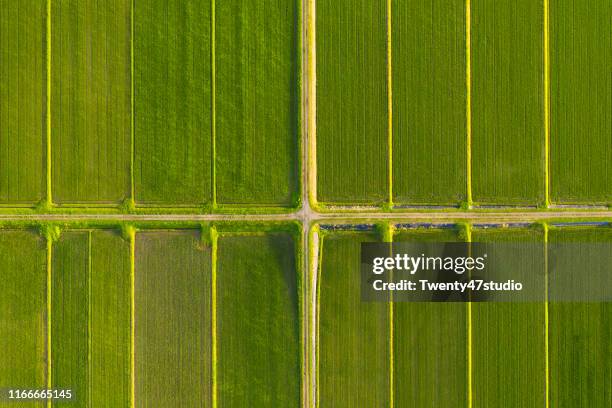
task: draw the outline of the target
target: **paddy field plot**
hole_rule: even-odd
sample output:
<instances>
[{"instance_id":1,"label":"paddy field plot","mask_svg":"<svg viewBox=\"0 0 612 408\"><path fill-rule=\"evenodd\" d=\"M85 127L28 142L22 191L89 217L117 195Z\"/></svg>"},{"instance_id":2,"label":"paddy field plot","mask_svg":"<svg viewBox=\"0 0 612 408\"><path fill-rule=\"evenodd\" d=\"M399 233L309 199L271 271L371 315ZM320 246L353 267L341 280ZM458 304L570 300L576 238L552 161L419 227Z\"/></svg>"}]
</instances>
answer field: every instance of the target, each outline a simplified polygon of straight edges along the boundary
<instances>
[{"instance_id":1,"label":"paddy field plot","mask_svg":"<svg viewBox=\"0 0 612 408\"><path fill-rule=\"evenodd\" d=\"M550 395L551 407L580 406L605 407L612 405L612 394L610 388L612 365L612 352L611 348L612 338L612 308L610 303L551 302L549 307L550 321L549 327L550 335ZM612 229L603 227L565 227L550 229L549 234L549 242L554 243L591 242L612 242ZM575 278L577 286L580 280L586 279L579 274L589 274L589 269L581 270L577 269Z\"/></svg>"},{"instance_id":2,"label":"paddy field plot","mask_svg":"<svg viewBox=\"0 0 612 408\"><path fill-rule=\"evenodd\" d=\"M215 108L216 122L215 139L216 193L217 201L222 204L284 206L295 205L298 194L301 110L300 106L301 90L301 9L299 0L241 0L216 2L215 31Z\"/></svg>"},{"instance_id":3,"label":"paddy field plot","mask_svg":"<svg viewBox=\"0 0 612 408\"><path fill-rule=\"evenodd\" d=\"M478 407L489 407L546 406L546 331L545 312L546 289L543 285L541 295L542 301L525 303L516 302L506 303L474 302L471 306L473 406ZM516 280L520 281L521 272L545 274L545 264L544 229L535 227L525 228L516 228L474 228L471 234L473 242L502 243L541 243L542 261L536 264L526 263L519 259L515 262L497 267L511 268L515 271L504 276L516 276Z\"/></svg>"},{"instance_id":4,"label":"paddy field plot","mask_svg":"<svg viewBox=\"0 0 612 408\"><path fill-rule=\"evenodd\" d=\"M317 159L317 198L319 202L346 204L380 204L388 198L388 150L387 82L386 7L385 1L353 1L321 0L316 3L317 107L316 129Z\"/></svg>"},{"instance_id":5,"label":"paddy field plot","mask_svg":"<svg viewBox=\"0 0 612 408\"><path fill-rule=\"evenodd\" d=\"M389 406L390 400L390 323L389 304L382 302L362 302L360 283L360 243L376 241L376 235L360 232L338 232L324 235L321 242L317 283L317 365L316 370L317 394L317 406L350 407L354 406L371 407Z\"/></svg>"},{"instance_id":6,"label":"paddy field plot","mask_svg":"<svg viewBox=\"0 0 612 408\"><path fill-rule=\"evenodd\" d=\"M394 406L443 407L461 407L467 405L467 305L463 303L419 303L395 302L393 306L394 382ZM441 229L423 229L400 229L393 238L393 242L456 242L461 241L458 230L453 228Z\"/></svg>"},{"instance_id":7,"label":"paddy field plot","mask_svg":"<svg viewBox=\"0 0 612 408\"><path fill-rule=\"evenodd\" d=\"M551 200L556 203L584 204L612 202L612 123L612 78L610 74L612 63L612 34L609 21L612 17L612 4L606 1L550 0L551 115Z\"/></svg>"},{"instance_id":8,"label":"paddy field plot","mask_svg":"<svg viewBox=\"0 0 612 408\"><path fill-rule=\"evenodd\" d=\"M300 290L301 280L297 270L295 241L289 233L223 234L218 238L216 281L216 319L218 406L226 407L245 406L298 407L301 400L301 321Z\"/></svg>"},{"instance_id":9,"label":"paddy field plot","mask_svg":"<svg viewBox=\"0 0 612 408\"><path fill-rule=\"evenodd\" d=\"M134 287L135 305L135 397L136 407L212 406L212 333L211 294L212 260L211 249L201 244L199 234L188 231L156 231L137 233L136 240L135 281Z\"/></svg>"},{"instance_id":10,"label":"paddy field plot","mask_svg":"<svg viewBox=\"0 0 612 408\"><path fill-rule=\"evenodd\" d=\"M135 160L134 166L135 194L138 203L171 205L176 204L188 204L197 205L210 202L212 198L212 98L211 41L212 25L211 2L190 1L178 3L168 0L134 2L134 116Z\"/></svg>"},{"instance_id":11,"label":"paddy field plot","mask_svg":"<svg viewBox=\"0 0 612 408\"><path fill-rule=\"evenodd\" d=\"M461 2L445 0L421 1L393 1L391 8L392 93L393 203L398 204L416 204L457 205L466 199L466 151L466 23L465 5Z\"/></svg>"},{"instance_id":12,"label":"paddy field plot","mask_svg":"<svg viewBox=\"0 0 612 408\"><path fill-rule=\"evenodd\" d=\"M130 196L130 135L131 131L130 124L130 2L126 0L113 0L104 2L84 1L51 1L51 137L53 198L56 203L118 203Z\"/></svg>"},{"instance_id":13,"label":"paddy field plot","mask_svg":"<svg viewBox=\"0 0 612 408\"><path fill-rule=\"evenodd\" d=\"M488 204L538 205L544 201L545 165L544 134L544 62L543 45L544 7L542 1L524 0L501 2L490 0L472 0L471 5L471 25L472 141L472 179L473 199L475 203Z\"/></svg>"},{"instance_id":14,"label":"paddy field plot","mask_svg":"<svg viewBox=\"0 0 612 408\"><path fill-rule=\"evenodd\" d=\"M47 341L46 332L47 324L46 291L46 256L45 241L35 232L21 230L5 231L0 232L0 269L2 273L2 282L0 286L0 352L2 356L0 360L0 387L35 387L42 388L46 386L47 372ZM11 406L38 406L35 404L11 404Z\"/></svg>"},{"instance_id":15,"label":"paddy field plot","mask_svg":"<svg viewBox=\"0 0 612 408\"><path fill-rule=\"evenodd\" d=\"M17 1L3 0L0 4L0 58L1 62L0 71L0 204L35 204L44 197L45 191L44 175L45 171L46 107L46 62L45 36L46 13L45 1Z\"/></svg>"},{"instance_id":16,"label":"paddy field plot","mask_svg":"<svg viewBox=\"0 0 612 408\"><path fill-rule=\"evenodd\" d=\"M80 405L124 406L130 402L130 263L129 244L117 233L110 231L75 231L65 231L52 247L50 335L50 347L51 385L55 388L71 388L76 402ZM54 406L70 406L73 402L55 402Z\"/></svg>"}]
</instances>

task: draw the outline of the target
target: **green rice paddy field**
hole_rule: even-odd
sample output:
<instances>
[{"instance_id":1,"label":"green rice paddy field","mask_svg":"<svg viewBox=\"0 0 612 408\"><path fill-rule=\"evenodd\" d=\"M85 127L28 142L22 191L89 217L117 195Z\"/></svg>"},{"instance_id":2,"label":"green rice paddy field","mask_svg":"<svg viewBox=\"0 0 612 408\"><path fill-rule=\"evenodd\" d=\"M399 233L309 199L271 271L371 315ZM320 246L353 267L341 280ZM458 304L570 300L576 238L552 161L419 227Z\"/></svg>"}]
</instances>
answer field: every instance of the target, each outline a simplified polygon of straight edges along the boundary
<instances>
[{"instance_id":1,"label":"green rice paddy field","mask_svg":"<svg viewBox=\"0 0 612 408\"><path fill-rule=\"evenodd\" d=\"M612 157L612 102L609 68L612 56L609 25L612 9L610 2L572 0L504 1L484 0L384 1L362 2L319 0L316 5L316 42L311 45L316 51L316 92L317 104L316 131L317 199L321 204L342 205L350 204L405 207L425 205L540 206L547 204L611 204L612 192L610 181Z\"/></svg>"},{"instance_id":2,"label":"green rice paddy field","mask_svg":"<svg viewBox=\"0 0 612 408\"><path fill-rule=\"evenodd\" d=\"M0 6L2 66L0 72L0 205L36 207L42 200L46 206L105 206L132 205L166 207L178 206L209 209L215 206L295 207L299 201L298 185L301 96L301 18L299 1L247 0L236 2L214 2L157 0L148 2L116 0L106 2L84 1L1 1Z\"/></svg>"},{"instance_id":3,"label":"green rice paddy field","mask_svg":"<svg viewBox=\"0 0 612 408\"><path fill-rule=\"evenodd\" d=\"M302 385L301 268L294 234L264 227L262 232L240 232L240 227L203 236L198 230L151 230L136 232L134 241L124 238L118 231L102 229L65 229L57 240L49 243L34 229L0 230L0 265L3 275L0 303L0 347L3 357L0 363L0 387L71 388L75 398L72 402L54 402L53 406L163 407L224 406L300 406Z\"/></svg>"},{"instance_id":4,"label":"green rice paddy field","mask_svg":"<svg viewBox=\"0 0 612 408\"><path fill-rule=\"evenodd\" d=\"M612 400L609 391L610 371L612 364L609 347L612 334L607 304L546 302L546 290L542 288L542 302L512 303L406 303L361 302L360 282L360 243L379 240L373 232L323 230L318 257L316 368L317 406L331 406L482 407L548 406L555 407L578 406L608 407ZM519 242L540 243L545 260L545 241L610 242L610 227L551 227L549 232L543 225L508 227L482 225L466 230L461 227L396 229L393 242L450 242L470 239L474 242ZM541 262L542 274L546 273L545 262Z\"/></svg>"}]
</instances>

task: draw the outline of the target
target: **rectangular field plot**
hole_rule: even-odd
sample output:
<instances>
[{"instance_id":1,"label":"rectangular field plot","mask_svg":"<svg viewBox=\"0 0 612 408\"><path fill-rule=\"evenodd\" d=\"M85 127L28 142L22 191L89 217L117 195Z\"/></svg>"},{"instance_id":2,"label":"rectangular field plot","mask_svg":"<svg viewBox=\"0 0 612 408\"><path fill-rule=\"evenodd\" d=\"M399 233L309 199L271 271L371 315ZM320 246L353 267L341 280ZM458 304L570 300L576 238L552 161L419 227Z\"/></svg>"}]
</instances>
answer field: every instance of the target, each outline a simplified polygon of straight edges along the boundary
<instances>
[{"instance_id":1,"label":"rectangular field plot","mask_svg":"<svg viewBox=\"0 0 612 408\"><path fill-rule=\"evenodd\" d=\"M228 234L221 236L218 241L216 284L217 357L218 387L217 399L219 405L224 407L245 406L296 407L300 405L301 385L301 350L300 279L296 269L295 244L291 236L285 233L268 233L253 235Z\"/></svg>"},{"instance_id":2,"label":"rectangular field plot","mask_svg":"<svg viewBox=\"0 0 612 408\"><path fill-rule=\"evenodd\" d=\"M390 406L390 311L387 302L361 302L360 273L360 243L377 240L374 234L352 232L340 232L322 236L317 283L318 326L317 331L317 406L350 407L379 407Z\"/></svg>"},{"instance_id":3,"label":"rectangular field plot","mask_svg":"<svg viewBox=\"0 0 612 408\"><path fill-rule=\"evenodd\" d=\"M0 388L8 387L15 388L46 388L47 357L46 336L47 315L46 302L46 260L45 241L36 232L16 231L1 231L0 236L0 270L2 274L0 289L0 357ZM27 406L18 404L7 404L11 406ZM29 407L43 405L31 403Z\"/></svg>"},{"instance_id":4,"label":"rectangular field plot","mask_svg":"<svg viewBox=\"0 0 612 408\"><path fill-rule=\"evenodd\" d=\"M221 1L216 3L215 27L216 33L215 55L216 105L216 186L217 202L224 204L237 204L288 205L297 203L300 123L300 72L301 36L300 29L301 3L297 0L243 0L239 1Z\"/></svg>"},{"instance_id":5,"label":"rectangular field plot","mask_svg":"<svg viewBox=\"0 0 612 408\"><path fill-rule=\"evenodd\" d=\"M317 2L316 28L317 134L317 200L324 203L349 204L378 204L388 199L388 151L387 74L386 1L355 1L321 0Z\"/></svg>"},{"instance_id":6,"label":"rectangular field plot","mask_svg":"<svg viewBox=\"0 0 612 408\"><path fill-rule=\"evenodd\" d=\"M211 249L202 245L198 233L186 231L158 231L137 233L136 240L135 287L135 407L173 407L212 406L211 300Z\"/></svg>"},{"instance_id":7,"label":"rectangular field plot","mask_svg":"<svg viewBox=\"0 0 612 408\"><path fill-rule=\"evenodd\" d=\"M409 303L397 302L393 304L394 384L394 405L400 407L461 407L467 405L467 307L465 303ZM460 241L459 235L455 229L416 229L399 231L394 237L394 242L455 242Z\"/></svg>"},{"instance_id":8,"label":"rectangular field plot","mask_svg":"<svg viewBox=\"0 0 612 408\"><path fill-rule=\"evenodd\" d=\"M466 199L466 29L464 2L444 0L392 1L392 43L393 129L393 201L397 204L457 204Z\"/></svg>"},{"instance_id":9,"label":"rectangular field plot","mask_svg":"<svg viewBox=\"0 0 612 408\"><path fill-rule=\"evenodd\" d=\"M587 204L612 202L612 123L612 77L609 70L612 65L612 33L610 29L610 21L612 17L612 3L608 1L562 0L550 0L551 113L551 201L558 203L582 203Z\"/></svg>"},{"instance_id":10,"label":"rectangular field plot","mask_svg":"<svg viewBox=\"0 0 612 408\"><path fill-rule=\"evenodd\" d=\"M109 231L71 231L63 233L59 241L53 244L52 260L51 317L51 381L54 388L72 388L77 404L84 406L95 405L123 406L129 404L130 364L130 280L129 244L116 233ZM54 402L54 406L72 406L71 401L64 404Z\"/></svg>"},{"instance_id":11,"label":"rectangular field plot","mask_svg":"<svg viewBox=\"0 0 612 408\"><path fill-rule=\"evenodd\" d=\"M211 183L212 106L211 37L211 1L197 1L175 2L168 0L134 2L134 51L135 157L134 170L136 202L148 204L202 204L210 201L212 192Z\"/></svg>"},{"instance_id":12,"label":"rectangular field plot","mask_svg":"<svg viewBox=\"0 0 612 408\"><path fill-rule=\"evenodd\" d=\"M86 0L82 1L51 1L52 36L51 63L52 77L51 86L52 164L53 197L56 203L118 203L130 195L130 111L130 0L113 0L102 2Z\"/></svg>"},{"instance_id":13,"label":"rectangular field plot","mask_svg":"<svg viewBox=\"0 0 612 408\"><path fill-rule=\"evenodd\" d=\"M546 393L545 296L545 288L542 288L542 302L522 303L472 303L472 314L473 398L474 407L490 407L545 406ZM542 260L544 257L544 231L540 228L528 228L477 229L472 230L472 242L517 242L542 243ZM545 265L542 261L540 273L545 274ZM528 268L531 273L539 273L531 268ZM521 279L517 273L517 281Z\"/></svg>"},{"instance_id":14,"label":"rectangular field plot","mask_svg":"<svg viewBox=\"0 0 612 408\"><path fill-rule=\"evenodd\" d=\"M543 8L542 0L522 0L503 2L492 0L472 0L471 5L471 72L472 94L472 179L473 201L478 204L537 205L544 202L545 153L544 148L544 104Z\"/></svg>"},{"instance_id":15,"label":"rectangular field plot","mask_svg":"<svg viewBox=\"0 0 612 408\"><path fill-rule=\"evenodd\" d=\"M549 307L550 319L549 327L550 335L550 395L551 407L581 406L596 407L608 407L612 405L612 393L610 386L612 367L612 308L610 303L561 303L551 302ZM612 242L612 229L602 227L567 228L551 229L549 233L549 242L554 243L589 242ZM590 273L587 269L579 273ZM574 278L579 281L580 276Z\"/></svg>"},{"instance_id":16,"label":"rectangular field plot","mask_svg":"<svg viewBox=\"0 0 612 408\"><path fill-rule=\"evenodd\" d=\"M0 137L0 204L33 204L43 198L45 190L44 184L46 123L45 119L46 107L46 72L45 43L46 7L43 1L7 1L0 2L0 36L1 40L0 53Z\"/></svg>"}]
</instances>

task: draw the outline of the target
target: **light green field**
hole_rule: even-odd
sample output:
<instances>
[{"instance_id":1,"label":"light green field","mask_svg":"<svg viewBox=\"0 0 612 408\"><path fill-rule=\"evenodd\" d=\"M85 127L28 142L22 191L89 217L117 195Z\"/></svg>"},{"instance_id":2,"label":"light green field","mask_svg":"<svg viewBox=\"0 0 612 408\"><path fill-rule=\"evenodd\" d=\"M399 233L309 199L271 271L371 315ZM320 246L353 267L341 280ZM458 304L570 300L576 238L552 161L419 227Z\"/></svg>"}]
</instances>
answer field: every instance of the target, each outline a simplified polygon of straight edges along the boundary
<instances>
[{"instance_id":1,"label":"light green field","mask_svg":"<svg viewBox=\"0 0 612 408\"><path fill-rule=\"evenodd\" d=\"M291 236L283 233L260 235L222 235L218 242L218 263L216 277L217 299L216 305L218 354L218 391L217 398L219 407L247 406L252 407L300 407L301 384L300 335L299 276L296 270L295 245Z\"/></svg>"},{"instance_id":2,"label":"light green field","mask_svg":"<svg viewBox=\"0 0 612 408\"><path fill-rule=\"evenodd\" d=\"M53 198L56 203L118 203L130 195L130 186L130 0L111 0L103 2L67 0L51 2L52 35L51 42L51 122Z\"/></svg>"},{"instance_id":3,"label":"light green field","mask_svg":"<svg viewBox=\"0 0 612 408\"><path fill-rule=\"evenodd\" d=\"M612 308L610 303L564 303L550 302L550 395L551 407L583 406L588 407L608 407L612 405L612 391L610 387L612 368L612 320ZM612 230L608 228L596 228L582 227L552 229L549 233L549 242L554 243L579 242L612 242Z\"/></svg>"},{"instance_id":4,"label":"light green field","mask_svg":"<svg viewBox=\"0 0 612 408\"><path fill-rule=\"evenodd\" d=\"M88 274L89 270L89 251L88 232L64 232L59 241L53 244L52 268L51 305L51 382L52 388L58 388L71 389L74 400L81 406L87 406L91 401L90 385L88 380L91 372L91 366L89 360L90 347L89 342L89 318L91 294L89 288ZM57 407L73 406L74 402L54 402Z\"/></svg>"},{"instance_id":5,"label":"light green field","mask_svg":"<svg viewBox=\"0 0 612 408\"><path fill-rule=\"evenodd\" d=\"M53 244L52 255L51 359L53 388L72 388L78 406L126 406L130 399L130 265L129 244L115 232L99 230L95 231L71 231L63 233L59 241ZM73 402L53 403L58 406L72 406Z\"/></svg>"},{"instance_id":6,"label":"light green field","mask_svg":"<svg viewBox=\"0 0 612 408\"><path fill-rule=\"evenodd\" d=\"M0 204L10 203L12 204L35 203L44 197L45 189L44 181L46 124L45 120L46 102L45 96L46 82L45 34L46 14L45 2L33 0L16 1L2 0L0 4L0 61L0 157Z\"/></svg>"},{"instance_id":7,"label":"light green field","mask_svg":"<svg viewBox=\"0 0 612 408\"><path fill-rule=\"evenodd\" d=\"M545 288L542 288L542 302L518 303L472 303L472 313L473 407L512 407L545 406L546 397L545 310ZM544 230L539 228L515 228L477 229L472 230L472 242L544 242ZM518 260L516 276L519 282L521 266L527 265ZM536 269L528 268L529 272L538 273ZM542 260L544 256L544 247L542 243ZM544 262L540 272L544 274Z\"/></svg>"},{"instance_id":8,"label":"light green field","mask_svg":"<svg viewBox=\"0 0 612 408\"><path fill-rule=\"evenodd\" d=\"M134 90L135 158L134 169L136 199L138 203L173 204L202 204L211 200L212 144L212 120L211 25L211 2L188 1L179 3L168 0L156 0L147 2L134 1Z\"/></svg>"},{"instance_id":9,"label":"light green field","mask_svg":"<svg viewBox=\"0 0 612 408\"><path fill-rule=\"evenodd\" d=\"M325 407L387 407L390 402L390 338L389 304L382 302L362 302L360 283L360 243L376 240L373 234L351 232L326 234L321 243L320 266L318 278L318 319L317 376L318 406Z\"/></svg>"},{"instance_id":10,"label":"light green field","mask_svg":"<svg viewBox=\"0 0 612 408\"><path fill-rule=\"evenodd\" d=\"M474 202L481 204L523 204L536 205L544 202L545 153L544 148L544 104L543 8L542 0L521 0L502 2L491 0L472 0L471 5L472 148L472 185Z\"/></svg>"},{"instance_id":11,"label":"light green field","mask_svg":"<svg viewBox=\"0 0 612 408\"><path fill-rule=\"evenodd\" d=\"M392 60L393 116L393 201L397 204L457 204L466 199L466 65L465 5L462 1L440 0L396 1L392 2Z\"/></svg>"},{"instance_id":12,"label":"light green field","mask_svg":"<svg viewBox=\"0 0 612 408\"><path fill-rule=\"evenodd\" d=\"M388 134L386 61L387 57L386 34L386 3L382 1L354 1L320 0L316 4L317 112L316 124L317 162L317 200L326 203L352 203L365 204L382 203L388 199Z\"/></svg>"},{"instance_id":13,"label":"light green field","mask_svg":"<svg viewBox=\"0 0 612 408\"><path fill-rule=\"evenodd\" d=\"M1 231L0 236L0 271L2 271L2 284L0 292L0 360L0 387L27 388L33 387L44 388L46 384L46 324L47 320L46 307L46 263L45 241L35 233L23 231ZM41 407L43 404L29 403L12 403L5 403L11 407Z\"/></svg>"},{"instance_id":14,"label":"light green field","mask_svg":"<svg viewBox=\"0 0 612 408\"><path fill-rule=\"evenodd\" d=\"M89 317L90 335L90 393L91 406L112 407L127 406L130 400L130 351L131 345L130 266L130 254L129 243L116 232L106 231L92 231L89 236L90 246L90 313Z\"/></svg>"},{"instance_id":15,"label":"light green field","mask_svg":"<svg viewBox=\"0 0 612 408\"><path fill-rule=\"evenodd\" d=\"M612 14L612 3L608 1L584 0L550 0L551 109L551 198L553 202L566 203L612 203L612 137L612 78L610 74L612 63L612 33L610 29Z\"/></svg>"},{"instance_id":16,"label":"light green field","mask_svg":"<svg viewBox=\"0 0 612 408\"><path fill-rule=\"evenodd\" d=\"M202 246L197 232L160 231L139 233L136 237L135 293L135 407L171 407L212 406L211 356L211 248Z\"/></svg>"},{"instance_id":17,"label":"light green field","mask_svg":"<svg viewBox=\"0 0 612 408\"><path fill-rule=\"evenodd\" d=\"M299 137L300 133L300 60L300 20L301 12L299 0L243 0L239 1L217 1L216 6L216 38L215 48L216 70L216 185L218 202L226 204L246 204L291 205L297 201Z\"/></svg>"},{"instance_id":18,"label":"light green field","mask_svg":"<svg viewBox=\"0 0 612 408\"><path fill-rule=\"evenodd\" d=\"M419 303L397 302L393 304L394 362L394 407L465 407L467 402L467 305L463 303ZM457 231L452 229L416 229L399 231L394 238L394 242L453 242L460 241Z\"/></svg>"}]
</instances>

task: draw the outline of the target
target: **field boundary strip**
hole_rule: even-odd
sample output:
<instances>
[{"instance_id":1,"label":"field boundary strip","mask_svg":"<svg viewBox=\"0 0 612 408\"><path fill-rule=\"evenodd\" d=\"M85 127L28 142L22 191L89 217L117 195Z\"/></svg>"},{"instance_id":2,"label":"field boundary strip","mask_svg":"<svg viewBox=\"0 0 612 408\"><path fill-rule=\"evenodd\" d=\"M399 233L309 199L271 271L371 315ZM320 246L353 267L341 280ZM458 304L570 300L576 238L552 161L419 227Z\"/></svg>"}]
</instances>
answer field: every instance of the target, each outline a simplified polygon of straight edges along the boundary
<instances>
[{"instance_id":1,"label":"field boundary strip","mask_svg":"<svg viewBox=\"0 0 612 408\"><path fill-rule=\"evenodd\" d=\"M130 248L130 321L130 407L135 408L135 390L136 386L135 373L135 263L136 241L135 228L129 228L128 232Z\"/></svg>"},{"instance_id":2,"label":"field boundary strip","mask_svg":"<svg viewBox=\"0 0 612 408\"><path fill-rule=\"evenodd\" d=\"M46 264L47 286L46 290L47 300L46 310L47 316L47 345L46 343L47 351L47 378L46 384L48 389L52 389L52 347L51 349L52 341L52 287L52 241L50 236L47 232L46 241ZM47 408L51 408L51 400L47 400Z\"/></svg>"},{"instance_id":3,"label":"field boundary strip","mask_svg":"<svg viewBox=\"0 0 612 408\"><path fill-rule=\"evenodd\" d=\"M47 0L46 9L46 92L46 171L46 205L50 207L52 204L52 175L51 156L52 152L51 147L51 13L51 0Z\"/></svg>"},{"instance_id":4,"label":"field boundary strip","mask_svg":"<svg viewBox=\"0 0 612 408\"><path fill-rule=\"evenodd\" d=\"M543 223L544 233L544 248L545 252L544 257L545 277L544 281L545 287L545 295L544 310L545 314L544 318L545 342L545 394L546 408L550 408L550 369L549 346L549 253L548 249L549 235L549 223Z\"/></svg>"},{"instance_id":5,"label":"field boundary strip","mask_svg":"<svg viewBox=\"0 0 612 408\"><path fill-rule=\"evenodd\" d=\"M212 386L212 408L216 408L217 406L218 375L217 368L217 355L218 351L217 346L217 280L218 246L218 232L214 226L210 228L211 250L211 331L211 354Z\"/></svg>"},{"instance_id":6,"label":"field boundary strip","mask_svg":"<svg viewBox=\"0 0 612 408\"><path fill-rule=\"evenodd\" d=\"M392 66L392 0L387 0L386 26L387 44L387 109L388 121L387 126L388 138L387 142L388 146L388 205L390 209L393 205L393 107ZM394 406L392 402L390 406Z\"/></svg>"},{"instance_id":7,"label":"field boundary strip","mask_svg":"<svg viewBox=\"0 0 612 408\"><path fill-rule=\"evenodd\" d=\"M465 7L466 33L466 151L466 162L467 166L466 171L467 207L471 208L473 204L472 189L472 150L471 146L472 142L472 123L471 100L472 96L471 87L471 0L466 0Z\"/></svg>"},{"instance_id":8,"label":"field boundary strip","mask_svg":"<svg viewBox=\"0 0 612 408\"><path fill-rule=\"evenodd\" d=\"M130 164L131 202L135 204L135 103L134 92L135 88L134 83L134 40L135 42L134 33L134 0L131 0L130 7L130 89L130 107L131 111L130 120L131 129L130 158Z\"/></svg>"},{"instance_id":9,"label":"field boundary strip","mask_svg":"<svg viewBox=\"0 0 612 408\"><path fill-rule=\"evenodd\" d=\"M548 207L551 205L550 194L550 36L550 23L549 0L543 0L544 14L543 41L544 67L544 138L545 161L544 165L545 189L545 206Z\"/></svg>"},{"instance_id":10,"label":"field boundary strip","mask_svg":"<svg viewBox=\"0 0 612 408\"><path fill-rule=\"evenodd\" d=\"M211 162L212 205L213 209L217 208L217 202L216 163L216 0L211 0L211 157L212 155Z\"/></svg>"}]
</instances>

